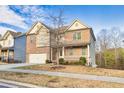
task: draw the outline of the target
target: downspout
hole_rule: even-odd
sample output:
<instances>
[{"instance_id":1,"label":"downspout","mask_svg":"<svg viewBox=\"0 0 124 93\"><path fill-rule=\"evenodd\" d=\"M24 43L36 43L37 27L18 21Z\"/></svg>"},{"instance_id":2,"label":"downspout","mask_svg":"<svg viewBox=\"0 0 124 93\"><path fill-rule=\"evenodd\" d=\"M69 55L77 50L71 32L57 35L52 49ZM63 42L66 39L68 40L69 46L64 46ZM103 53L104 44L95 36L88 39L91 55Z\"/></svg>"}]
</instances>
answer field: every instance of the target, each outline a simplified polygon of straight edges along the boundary
<instances>
[{"instance_id":1,"label":"downspout","mask_svg":"<svg viewBox=\"0 0 124 93\"><path fill-rule=\"evenodd\" d=\"M87 66L91 65L90 64L90 53L89 44L87 45L88 51L88 59Z\"/></svg>"}]
</instances>

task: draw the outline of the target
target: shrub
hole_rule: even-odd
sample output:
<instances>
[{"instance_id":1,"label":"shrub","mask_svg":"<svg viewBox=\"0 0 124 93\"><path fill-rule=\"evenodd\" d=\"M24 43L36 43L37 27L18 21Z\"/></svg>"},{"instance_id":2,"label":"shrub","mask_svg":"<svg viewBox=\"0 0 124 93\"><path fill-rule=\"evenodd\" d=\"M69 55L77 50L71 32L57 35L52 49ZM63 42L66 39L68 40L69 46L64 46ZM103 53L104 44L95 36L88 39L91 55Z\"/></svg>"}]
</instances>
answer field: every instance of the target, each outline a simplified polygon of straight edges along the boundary
<instances>
[{"instance_id":1,"label":"shrub","mask_svg":"<svg viewBox=\"0 0 124 93\"><path fill-rule=\"evenodd\" d=\"M84 57L80 57L79 61L75 61L71 62L65 61L64 58L60 58L59 60L59 64L64 65L85 65L86 63L86 58Z\"/></svg>"},{"instance_id":2,"label":"shrub","mask_svg":"<svg viewBox=\"0 0 124 93\"><path fill-rule=\"evenodd\" d=\"M66 60L65 65L68 65L70 63L67 61Z\"/></svg>"},{"instance_id":3,"label":"shrub","mask_svg":"<svg viewBox=\"0 0 124 93\"><path fill-rule=\"evenodd\" d=\"M22 63L22 61L18 60L14 60L14 63Z\"/></svg>"},{"instance_id":4,"label":"shrub","mask_svg":"<svg viewBox=\"0 0 124 93\"><path fill-rule=\"evenodd\" d=\"M96 59L98 67L102 67L112 69L119 69L124 70L124 49L122 48L117 48L117 55L115 55L115 49L113 48L114 49L109 49L99 53L96 55Z\"/></svg>"},{"instance_id":5,"label":"shrub","mask_svg":"<svg viewBox=\"0 0 124 93\"><path fill-rule=\"evenodd\" d=\"M64 58L59 58L59 62L60 64L64 64L65 63Z\"/></svg>"},{"instance_id":6,"label":"shrub","mask_svg":"<svg viewBox=\"0 0 124 93\"><path fill-rule=\"evenodd\" d=\"M85 65L86 63L86 58L84 57L80 57L79 62L81 65Z\"/></svg>"},{"instance_id":7,"label":"shrub","mask_svg":"<svg viewBox=\"0 0 124 93\"><path fill-rule=\"evenodd\" d=\"M81 62L77 61L75 61L66 63L68 65L81 65Z\"/></svg>"},{"instance_id":8,"label":"shrub","mask_svg":"<svg viewBox=\"0 0 124 93\"><path fill-rule=\"evenodd\" d=\"M53 62L47 59L46 62L46 64L51 63Z\"/></svg>"}]
</instances>

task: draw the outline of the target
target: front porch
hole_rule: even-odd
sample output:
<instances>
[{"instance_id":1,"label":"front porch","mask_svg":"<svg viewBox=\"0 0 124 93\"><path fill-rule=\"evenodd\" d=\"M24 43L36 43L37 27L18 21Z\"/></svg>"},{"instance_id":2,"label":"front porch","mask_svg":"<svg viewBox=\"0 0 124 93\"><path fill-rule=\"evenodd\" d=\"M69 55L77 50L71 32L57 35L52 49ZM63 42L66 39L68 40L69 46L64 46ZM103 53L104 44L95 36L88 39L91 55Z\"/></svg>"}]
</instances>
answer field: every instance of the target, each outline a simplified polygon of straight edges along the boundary
<instances>
[{"instance_id":1,"label":"front porch","mask_svg":"<svg viewBox=\"0 0 124 93\"><path fill-rule=\"evenodd\" d=\"M73 46L63 46L63 47L59 49L59 58L64 58L65 61L73 62L74 61L79 61L80 57L85 57L87 61L86 65L88 65L89 67L90 63L90 53L89 44L87 45ZM53 49L52 50L52 62L54 60L55 62L57 54L55 53L57 52L55 48Z\"/></svg>"},{"instance_id":2,"label":"front porch","mask_svg":"<svg viewBox=\"0 0 124 93\"><path fill-rule=\"evenodd\" d=\"M7 48L2 48L1 51L1 62L9 63L13 63L14 61L14 48L12 47L5 47Z\"/></svg>"}]
</instances>

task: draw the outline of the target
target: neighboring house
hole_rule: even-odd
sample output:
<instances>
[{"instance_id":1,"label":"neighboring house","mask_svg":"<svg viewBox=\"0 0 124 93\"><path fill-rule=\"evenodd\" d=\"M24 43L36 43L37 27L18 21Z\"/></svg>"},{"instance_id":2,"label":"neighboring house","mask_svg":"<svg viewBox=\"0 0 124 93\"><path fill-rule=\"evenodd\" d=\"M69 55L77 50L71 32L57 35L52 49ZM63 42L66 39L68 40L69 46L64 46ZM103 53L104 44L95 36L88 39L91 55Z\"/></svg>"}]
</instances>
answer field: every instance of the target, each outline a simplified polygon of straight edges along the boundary
<instances>
[{"instance_id":1,"label":"neighboring house","mask_svg":"<svg viewBox=\"0 0 124 93\"><path fill-rule=\"evenodd\" d=\"M20 32L16 32L10 31L8 30L4 35L0 41L0 46L1 46L0 50L1 54L0 57L1 55L1 61L8 62L13 62L14 56L14 37L21 34Z\"/></svg>"},{"instance_id":2,"label":"neighboring house","mask_svg":"<svg viewBox=\"0 0 124 93\"><path fill-rule=\"evenodd\" d=\"M60 31L62 31L61 36L62 40L61 41L63 46L61 48L59 58L63 58L68 61L75 61L79 60L80 57L86 57L87 61L87 65L97 66L95 64L95 41L96 41L92 28L89 27L85 25L78 20L75 20L70 26L66 26L62 27ZM54 43L53 39L50 38L54 38L54 34L50 35L52 34L49 33L55 30L51 30L49 27L42 23L38 22L27 32L26 53L26 61L29 63L46 63L44 62L48 59L49 60L51 59L52 61L56 60L56 48L55 48L53 43ZM52 42L52 44L49 43ZM51 44L51 49L50 47Z\"/></svg>"},{"instance_id":3,"label":"neighboring house","mask_svg":"<svg viewBox=\"0 0 124 93\"><path fill-rule=\"evenodd\" d=\"M14 38L14 62L25 63L26 61L26 34L24 34L26 33L22 34Z\"/></svg>"}]
</instances>

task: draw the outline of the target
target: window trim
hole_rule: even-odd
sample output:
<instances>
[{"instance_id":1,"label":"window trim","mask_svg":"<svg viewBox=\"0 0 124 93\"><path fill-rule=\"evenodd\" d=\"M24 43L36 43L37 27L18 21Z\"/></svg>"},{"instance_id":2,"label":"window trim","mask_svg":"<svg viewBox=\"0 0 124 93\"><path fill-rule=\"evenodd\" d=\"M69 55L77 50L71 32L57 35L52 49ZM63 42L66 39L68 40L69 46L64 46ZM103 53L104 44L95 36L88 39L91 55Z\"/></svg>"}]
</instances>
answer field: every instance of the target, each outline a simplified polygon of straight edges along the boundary
<instances>
[{"instance_id":1,"label":"window trim","mask_svg":"<svg viewBox=\"0 0 124 93\"><path fill-rule=\"evenodd\" d=\"M73 35L73 40L81 40L81 32L74 32Z\"/></svg>"}]
</instances>

